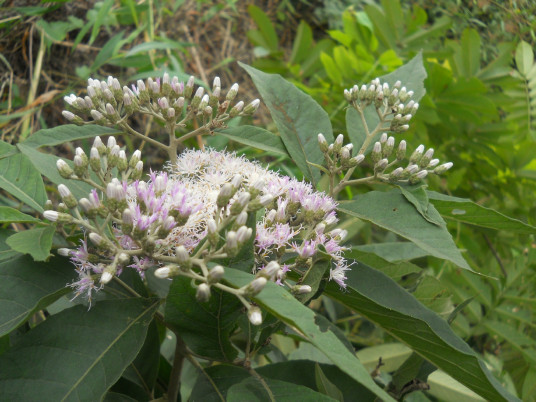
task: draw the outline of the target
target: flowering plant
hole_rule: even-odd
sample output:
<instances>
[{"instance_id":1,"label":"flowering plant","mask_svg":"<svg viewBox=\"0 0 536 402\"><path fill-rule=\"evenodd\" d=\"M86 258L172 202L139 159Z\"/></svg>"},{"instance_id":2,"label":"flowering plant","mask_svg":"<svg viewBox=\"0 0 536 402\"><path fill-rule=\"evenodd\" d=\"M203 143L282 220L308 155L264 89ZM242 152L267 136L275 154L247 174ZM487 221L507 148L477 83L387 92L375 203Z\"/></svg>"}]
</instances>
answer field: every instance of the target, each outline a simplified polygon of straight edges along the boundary
<instances>
[{"instance_id":1,"label":"flowering plant","mask_svg":"<svg viewBox=\"0 0 536 402\"><path fill-rule=\"evenodd\" d=\"M9 257L13 275L32 277L31 283L44 282L30 303L21 301L22 310L3 320L0 327L9 332L39 311L52 314L0 358L0 390L11 398L35 399L40 391L50 399L98 400L120 394L143 400L161 398L175 402L179 394L194 400L248 400L254 396L266 399L354 400L357 391L361 400L397 400L426 383L404 370L387 377L381 375L382 358L375 362L375 370L367 370L340 329L321 314L321 304L329 311L335 300L373 322L420 354L407 357L419 369L427 370L423 357L484 397L510 398L467 345L450 330L447 323L395 282L397 277L385 259L384 273L375 261L355 247L356 227L366 220L410 241L422 254L444 259L462 269L471 270L454 243L423 182L429 174L441 175L453 166L434 158L434 151L421 145L408 154L406 142L397 138L407 131L424 93L421 56L393 73L346 91L348 133L334 138L328 116L312 99L279 76L266 74L244 65L273 116L279 135L258 127L234 124L258 111L261 101L236 101L239 86L234 83L224 95L219 77L208 90L191 76L185 83L168 75L122 87L116 78L88 80L87 96L67 95L64 117L74 124L40 132L18 146L24 154L40 162L41 172L57 185L56 202L33 200L45 219L39 227L10 236L6 242L17 253ZM294 161L304 177L303 181L224 149L187 147L193 139L219 135ZM38 147L91 138L90 147L77 147L72 162L52 157L44 159ZM140 149L128 156L124 144L139 140L165 153L169 163L146 170ZM287 336L301 345L312 345L323 357L289 361L280 345L270 341ZM139 114L158 121L166 137L137 132L132 118ZM27 352L39 341L39 366L30 373L14 356ZM367 183L391 186L389 191L354 192ZM18 253L30 253L34 259L49 262L33 264ZM312 382L288 370L315 374ZM51 384L36 389L36 384L46 378ZM472 373L472 378L457 369L460 364ZM68 294L63 306L51 303ZM40 235L37 250L30 239ZM190 379L181 368L192 367ZM64 350L44 351L61 345ZM434 345L441 343L444 349L437 351ZM17 361L9 370L7 361Z\"/></svg>"}]
</instances>

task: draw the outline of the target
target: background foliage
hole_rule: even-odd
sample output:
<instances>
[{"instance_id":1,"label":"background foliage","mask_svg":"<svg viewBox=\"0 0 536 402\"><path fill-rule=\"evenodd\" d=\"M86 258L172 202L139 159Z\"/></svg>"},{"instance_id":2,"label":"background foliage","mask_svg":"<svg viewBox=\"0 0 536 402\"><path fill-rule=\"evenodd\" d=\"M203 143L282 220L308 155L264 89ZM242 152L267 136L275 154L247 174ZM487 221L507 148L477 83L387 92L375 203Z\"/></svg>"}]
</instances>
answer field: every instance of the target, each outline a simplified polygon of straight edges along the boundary
<instances>
[{"instance_id":1,"label":"background foliage","mask_svg":"<svg viewBox=\"0 0 536 402\"><path fill-rule=\"evenodd\" d=\"M86 370L106 361L117 361L115 353L136 351L102 377L104 385L93 390L95 397L143 399L161 396L167 386L174 343L162 325L150 320L157 305L123 298L118 289L115 300L98 302L94 308L108 311L108 321L116 323L108 338L100 338L99 323L87 322L83 306L72 308L64 285L72 279L72 267L55 256L46 263L51 247L61 246L63 240L38 218L47 196L62 179L55 172L55 157L41 151L61 143L62 157L71 157L75 140L85 147L87 138L112 132L54 132L54 139L44 130L61 122L62 96L84 87L87 76L115 74L127 81L169 73L183 78L194 71L206 84L215 73L230 83L248 78L235 61L243 61L264 72L280 74L318 102L330 117L333 133L352 135L353 126L341 90L389 73L412 60L422 50L425 95L410 131L403 136L409 143L433 145L442 159L454 161L455 168L443 179L430 179L422 206L440 213L466 263L477 275L450 259L404 235L403 228L388 226L379 220L389 208L383 184L342 193L344 198L357 200L343 206L350 218L343 224L350 233L351 257L363 264L350 277L352 290L342 295L328 286L326 295L310 302L311 311L295 303L332 330L322 334L342 335L368 371L376 374L373 381L350 360L334 362L336 351L325 349L332 339L315 345L323 354L312 348L306 321L277 303L279 289L269 289L259 295L258 303L288 325L272 328L266 319L266 333L278 329L269 342L257 341L259 371L276 395L286 395L288 383L299 384L301 394L321 392L327 400L349 398L361 386L378 393L376 384L394 386L393 395L406 400L450 400L479 397L434 370L434 363L485 398L496 401L504 388L524 401L536 400L535 281L536 253L534 244L536 164L535 149L536 64L534 60L534 6L529 2L504 5L494 2L473 2L463 7L456 2L401 2L397 1L310 4L283 1L271 6L245 6L233 1L163 1L143 2L106 0L101 2L53 2L45 4L1 4L0 35L2 141L0 145L1 228L0 237L0 313L1 381L20 378L25 371L7 370L14 357L31 353L36 338L65 342L74 335L101 339L102 352ZM195 358L184 365L182 398L211 397L211 381L231 400L245 399L253 386L245 368L210 364ZM207 141L211 147L234 149L263 161L286 174L301 175L292 161L297 159L275 115L275 124L267 127L286 140L284 145L274 139L260 151L234 127ZM70 365L83 371L83 363L67 359L57 378L76 378L66 388L87 398L89 387ZM443 320L414 316L396 282L450 324L453 334ZM404 336L421 329L432 346L421 350ZM253 96L259 92L269 108L268 89L241 86ZM15 395L32 399L31 388L25 382ZM29 381L43 379L51 369L44 366ZM442 361L428 352L442 350L444 341L448 345ZM254 123L271 122L267 108ZM148 154L148 165L158 165L160 156ZM140 119L136 124L141 132L152 122ZM174 281L170 295L185 291ZM239 284L245 274L237 272L231 280ZM473 348L458 345L454 333ZM374 279L387 287L375 292ZM192 28L198 24L205 27L202 34ZM124 317L137 317L133 327ZM463 370L476 375L468 381ZM80 332L77 321L89 327ZM160 343L160 354L150 349ZM223 313L231 321L235 312ZM43 266L54 270L43 275ZM426 381L430 390L419 388Z\"/></svg>"}]
</instances>

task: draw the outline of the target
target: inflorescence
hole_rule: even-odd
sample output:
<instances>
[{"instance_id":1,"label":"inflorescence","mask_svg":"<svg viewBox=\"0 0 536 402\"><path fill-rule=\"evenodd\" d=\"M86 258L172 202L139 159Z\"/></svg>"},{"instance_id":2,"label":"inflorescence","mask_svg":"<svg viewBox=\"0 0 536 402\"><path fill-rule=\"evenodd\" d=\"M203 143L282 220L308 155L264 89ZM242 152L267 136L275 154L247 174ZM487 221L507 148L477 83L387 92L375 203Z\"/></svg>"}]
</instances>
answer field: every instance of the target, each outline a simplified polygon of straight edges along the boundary
<instances>
[{"instance_id":1,"label":"inflorescence","mask_svg":"<svg viewBox=\"0 0 536 402\"><path fill-rule=\"evenodd\" d=\"M227 152L186 150L178 156L179 145L193 136L212 134L230 118L254 114L260 103L258 98L247 105L242 101L234 102L239 84L233 84L226 94L222 95L220 79L216 77L210 92L201 86L194 91L194 78L190 77L185 84L165 73L162 79L138 80L130 89L111 76L105 81L89 79L86 97L66 96L68 109L62 113L70 121L78 125L93 124L112 126L168 152L170 162L164 171L151 171L147 180L143 180L143 164L140 151L135 151L129 159L114 137L108 137L106 144L97 136L88 156L77 147L72 165L61 159L56 163L60 174L65 179L84 181L94 187L86 197L77 199L63 183L57 187L62 201L55 209L48 200L44 217L57 223L65 235L67 228L83 228L84 238L77 249L60 248L60 254L71 258L80 277L72 285L77 296L85 293L91 303L92 295L127 269L135 269L143 279L152 266L158 278L170 278L180 275L191 278L199 301L208 301L214 288L233 294L247 307L249 320L254 324L262 323L261 310L250 301L270 281L289 288L295 295L313 292L311 287L300 282L320 259L331 263L329 278L344 288L348 266L342 244L347 231L334 228L337 222L335 197L344 187L371 180L415 184L431 173L442 174L453 165L433 158L434 151L421 145L410 155L407 166L394 167L406 158L406 143L403 139L395 150L395 138L387 134L406 131L419 105L411 99L414 94L396 82L392 88L376 79L369 84L343 91L345 98L360 116L366 136L357 153L353 144L345 145L342 133L329 145L321 133L317 139L327 165L318 167L329 176L329 195L315 191L311 185L266 169L254 162ZM226 261L244 252L252 254L251 269L256 276L250 283L238 290L223 283ZM129 126L128 118L135 112L149 115L163 122L168 131L169 141L165 145ZM369 150L375 175L358 179L350 178ZM369 129L364 111L368 107L374 107L380 121L373 130ZM184 129L195 120L199 125L192 131L185 134Z\"/></svg>"}]
</instances>

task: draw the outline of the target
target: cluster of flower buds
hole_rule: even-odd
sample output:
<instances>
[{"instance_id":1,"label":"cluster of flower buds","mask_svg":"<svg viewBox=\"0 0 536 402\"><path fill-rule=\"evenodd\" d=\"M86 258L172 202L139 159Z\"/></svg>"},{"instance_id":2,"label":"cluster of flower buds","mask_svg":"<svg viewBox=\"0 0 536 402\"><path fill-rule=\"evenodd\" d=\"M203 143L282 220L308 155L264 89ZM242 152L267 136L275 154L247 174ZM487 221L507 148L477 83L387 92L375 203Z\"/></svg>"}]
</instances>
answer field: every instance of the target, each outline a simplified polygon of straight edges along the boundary
<instances>
[{"instance_id":1,"label":"cluster of flower buds","mask_svg":"<svg viewBox=\"0 0 536 402\"><path fill-rule=\"evenodd\" d=\"M172 126L183 126L187 120L196 117L201 117L206 124L214 121L214 127L230 117L252 115L259 108L260 102L258 98L246 105L243 101L234 102L239 88L237 83L233 84L227 93L223 94L219 77L214 78L211 91L200 85L194 92L195 77L190 76L186 83L179 81L178 76L171 77L166 72L162 78L142 80L138 80L136 84L130 87L121 85L117 79L111 76L106 80L88 79L87 94L84 98L72 94L64 98L69 110L63 111L64 118L78 125L94 123L101 125L116 125L135 112L139 112L152 115Z\"/></svg>"},{"instance_id":2,"label":"cluster of flower buds","mask_svg":"<svg viewBox=\"0 0 536 402\"><path fill-rule=\"evenodd\" d=\"M345 99L354 107L361 110L370 105L373 105L383 117L390 123L389 130L393 132L403 132L409 130L409 122L418 110L419 104L411 99L415 92L403 88L400 81L396 81L391 88L387 82L382 84L378 78L374 78L369 85L363 85L360 87L356 85L349 89L344 90ZM386 119L390 114L392 119Z\"/></svg>"},{"instance_id":3,"label":"cluster of flower buds","mask_svg":"<svg viewBox=\"0 0 536 402\"><path fill-rule=\"evenodd\" d=\"M66 179L74 179L86 181L90 181L91 175L90 169L98 177L102 178L103 182L106 183L111 179L112 169L116 168L121 175L122 180L132 179L136 180L140 178L143 172L143 163L141 160L141 153L139 150L135 151L129 160L124 152L116 142L115 137L110 136L107 141L107 145L104 144L99 136L96 136L88 158L81 147L76 148L72 169L68 163L61 159L57 160L57 168L61 176Z\"/></svg>"},{"instance_id":4,"label":"cluster of flower buds","mask_svg":"<svg viewBox=\"0 0 536 402\"><path fill-rule=\"evenodd\" d=\"M405 140L400 141L398 146L395 150L395 140L393 136L388 136L387 133L383 133L378 141L374 145L370 156L373 163L375 176L382 181L395 182L408 182L411 184L415 184L423 180L427 175L432 173L438 175L444 173L453 166L452 162L440 164L439 159L433 159L434 149L430 148L425 151L424 145L420 145L410 156L406 167L398 167L394 168L394 165L402 163L406 158L406 144ZM392 162L388 159L394 156Z\"/></svg>"},{"instance_id":5,"label":"cluster of flower buds","mask_svg":"<svg viewBox=\"0 0 536 402\"><path fill-rule=\"evenodd\" d=\"M354 168L360 164L364 159L364 155L360 154L354 157L352 156L353 146L351 143L343 146L344 137L341 133L337 136L334 143L328 144L323 134L319 133L318 138L319 148L323 153L329 171L337 174L345 170Z\"/></svg>"}]
</instances>

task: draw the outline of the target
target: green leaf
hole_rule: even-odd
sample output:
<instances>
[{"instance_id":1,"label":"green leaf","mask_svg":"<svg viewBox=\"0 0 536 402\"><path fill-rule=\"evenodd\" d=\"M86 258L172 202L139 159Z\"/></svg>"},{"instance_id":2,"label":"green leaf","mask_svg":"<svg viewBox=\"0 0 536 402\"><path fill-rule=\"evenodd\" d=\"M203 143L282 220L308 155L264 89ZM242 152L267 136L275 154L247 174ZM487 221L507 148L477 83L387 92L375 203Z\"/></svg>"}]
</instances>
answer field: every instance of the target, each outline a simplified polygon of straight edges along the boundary
<instances>
[{"instance_id":1,"label":"green leaf","mask_svg":"<svg viewBox=\"0 0 536 402\"><path fill-rule=\"evenodd\" d=\"M306 162L322 164L325 158L318 145L317 135L322 132L329 143L334 142L331 124L328 114L313 99L310 95L306 94L277 74L267 74L243 63L239 63L249 74L267 106L278 129L284 144L288 152L307 179L316 184L320 178L320 171Z\"/></svg>"},{"instance_id":2,"label":"green leaf","mask_svg":"<svg viewBox=\"0 0 536 402\"><path fill-rule=\"evenodd\" d=\"M484 402L487 400L477 395L477 394L455 380L450 376L441 371L437 370L428 376L427 382L431 388L428 391L429 394L441 400L453 401L476 402Z\"/></svg>"},{"instance_id":3,"label":"green leaf","mask_svg":"<svg viewBox=\"0 0 536 402\"><path fill-rule=\"evenodd\" d=\"M46 307L64 295L70 293L72 289L65 286L75 278L74 266L66 259L56 258L53 263L43 263L35 262L28 256L16 256L0 262L0 336L10 332L28 319L33 313Z\"/></svg>"},{"instance_id":4,"label":"green leaf","mask_svg":"<svg viewBox=\"0 0 536 402\"><path fill-rule=\"evenodd\" d=\"M398 188L387 192L372 191L359 196L356 200L339 203L338 210L345 213L371 222L383 228L393 232L411 241L431 255L440 258L448 260L462 268L472 271L453 241L451 236L444 225L438 226L430 223L422 217L410 203L406 201ZM430 204L429 209L434 207Z\"/></svg>"},{"instance_id":5,"label":"green leaf","mask_svg":"<svg viewBox=\"0 0 536 402\"><path fill-rule=\"evenodd\" d=\"M477 204L469 199L454 197L427 190L428 197L442 216L448 219L473 225L499 230L504 230L516 233L527 234L536 234L536 227L532 226L513 218L511 218L494 210Z\"/></svg>"},{"instance_id":6,"label":"green leaf","mask_svg":"<svg viewBox=\"0 0 536 402\"><path fill-rule=\"evenodd\" d=\"M317 362L315 365L315 377L318 390L323 394L328 396L333 399L337 401L344 401L343 396L341 392L326 376L323 372L319 364Z\"/></svg>"},{"instance_id":7,"label":"green leaf","mask_svg":"<svg viewBox=\"0 0 536 402\"><path fill-rule=\"evenodd\" d=\"M352 248L367 253L373 253L390 262L407 261L414 259L423 257L428 255L428 253L413 243L409 242L384 242L382 243L378 243L365 245L355 246ZM357 259L357 257L352 257Z\"/></svg>"},{"instance_id":8,"label":"green leaf","mask_svg":"<svg viewBox=\"0 0 536 402\"><path fill-rule=\"evenodd\" d=\"M187 46L190 46L191 44L185 42L173 41L154 41L150 42L145 42L135 46L126 53L124 57L129 57L141 53L146 53L152 50L169 50L173 49L178 50L182 49Z\"/></svg>"},{"instance_id":9,"label":"green leaf","mask_svg":"<svg viewBox=\"0 0 536 402\"><path fill-rule=\"evenodd\" d=\"M347 272L346 291L341 293L339 286L333 283L327 285L326 294L379 325L385 330L454 378L488 400L499 401L505 400L512 401L518 400L506 392L468 345L453 332L446 322L420 303L410 294L385 275L363 264L356 264Z\"/></svg>"},{"instance_id":10,"label":"green leaf","mask_svg":"<svg viewBox=\"0 0 536 402\"><path fill-rule=\"evenodd\" d=\"M33 400L92 401L101 400L106 392L120 377L125 368L133 361L144 342L148 326L160 302L137 299L119 299L100 301L88 311L85 306L79 305L52 316L23 336L17 344L0 357L0 395L7 400Z\"/></svg>"},{"instance_id":11,"label":"green leaf","mask_svg":"<svg viewBox=\"0 0 536 402\"><path fill-rule=\"evenodd\" d=\"M35 261L44 261L51 255L50 252L52 245L52 241L56 228L52 225L50 226L40 227L21 231L10 236L5 242L14 250L18 252L31 255Z\"/></svg>"},{"instance_id":12,"label":"green leaf","mask_svg":"<svg viewBox=\"0 0 536 402\"><path fill-rule=\"evenodd\" d=\"M16 232L6 229L0 229L0 263L4 261L21 255L17 252L11 249L6 243L7 238Z\"/></svg>"},{"instance_id":13,"label":"green leaf","mask_svg":"<svg viewBox=\"0 0 536 402\"><path fill-rule=\"evenodd\" d=\"M313 46L313 37L312 30L306 22L302 20L298 26L293 44L291 55L289 61L290 64L299 63L307 57L310 53Z\"/></svg>"},{"instance_id":14,"label":"green leaf","mask_svg":"<svg viewBox=\"0 0 536 402\"><path fill-rule=\"evenodd\" d=\"M306 387L278 380L264 379L265 383L270 390L274 400L284 402L293 402L297 401L312 402L333 402L337 400L312 390ZM258 378L250 377L237 384L233 385L228 389L226 402L241 402L245 401L252 402L263 402L272 400L267 391Z\"/></svg>"},{"instance_id":15,"label":"green leaf","mask_svg":"<svg viewBox=\"0 0 536 402\"><path fill-rule=\"evenodd\" d=\"M417 211L429 222L438 226L445 225L445 223L436 209L429 209L429 200L426 192L423 186L407 186L401 185L397 187L399 187L406 200L412 204L413 204Z\"/></svg>"},{"instance_id":16,"label":"green leaf","mask_svg":"<svg viewBox=\"0 0 536 402\"><path fill-rule=\"evenodd\" d=\"M256 148L283 156L290 157L280 137L274 134L269 131L259 127L246 125L244 126L231 127L217 131L218 133L234 141Z\"/></svg>"},{"instance_id":17,"label":"green leaf","mask_svg":"<svg viewBox=\"0 0 536 402\"><path fill-rule=\"evenodd\" d=\"M380 357L383 364L381 367L381 371L388 372L392 372L402 365L405 360L411 355L412 350L402 343L386 343L381 345L372 346L361 349L357 352L357 356L366 368L371 372L377 367Z\"/></svg>"},{"instance_id":18,"label":"green leaf","mask_svg":"<svg viewBox=\"0 0 536 402\"><path fill-rule=\"evenodd\" d=\"M323 353L344 372L381 398L387 401L394 400L373 381L368 372L359 361L334 334L325 327L323 331L317 323L314 312L303 305L284 289L274 283L269 282L260 294L254 298L255 302L291 327ZM253 280L253 275L232 269L226 268L225 280L235 287L242 287Z\"/></svg>"},{"instance_id":19,"label":"green leaf","mask_svg":"<svg viewBox=\"0 0 536 402\"><path fill-rule=\"evenodd\" d=\"M228 389L233 385L239 383L252 375L240 367L222 364L207 368L203 374L199 376L189 400L196 401L201 400L205 402L220 402L221 400L214 387L215 385L225 400ZM295 360L267 365L254 369L264 378L289 382L316 390L317 386L315 376L315 362L308 360ZM344 400L351 401L358 394L363 401L374 400L375 396L345 373L335 366L330 364L319 364L327 379L331 382L343 393Z\"/></svg>"},{"instance_id":20,"label":"green leaf","mask_svg":"<svg viewBox=\"0 0 536 402\"><path fill-rule=\"evenodd\" d=\"M43 129L36 132L25 141L18 144L18 146L37 148L44 146L55 146L66 142L106 135L115 135L121 133L117 129L95 125L89 125L79 126L71 124L62 125L49 129Z\"/></svg>"},{"instance_id":21,"label":"green leaf","mask_svg":"<svg viewBox=\"0 0 536 402\"><path fill-rule=\"evenodd\" d=\"M345 253L345 257L354 259L360 262L380 271L396 281L402 281L409 275L415 273L419 273L423 270L418 266L407 261L395 262L390 262L376 254L360 250L354 246L351 251Z\"/></svg>"},{"instance_id":22,"label":"green leaf","mask_svg":"<svg viewBox=\"0 0 536 402\"><path fill-rule=\"evenodd\" d=\"M524 76L526 77L530 71L534 62L534 55L532 47L530 44L522 40L519 43L516 48L515 55L515 60L518 71Z\"/></svg>"},{"instance_id":23,"label":"green leaf","mask_svg":"<svg viewBox=\"0 0 536 402\"><path fill-rule=\"evenodd\" d=\"M154 319L149 326L144 344L133 362L128 366L123 374L123 378L134 384L128 384L138 386L145 394L145 398L151 398L156 381L158 373L160 354L160 345L158 329Z\"/></svg>"},{"instance_id":24,"label":"green leaf","mask_svg":"<svg viewBox=\"0 0 536 402\"><path fill-rule=\"evenodd\" d=\"M38 212L43 212L42 206L46 202L47 198L42 178L29 159L24 155L17 152L15 147L12 151L17 153L0 159L0 187Z\"/></svg>"},{"instance_id":25,"label":"green leaf","mask_svg":"<svg viewBox=\"0 0 536 402\"><path fill-rule=\"evenodd\" d=\"M307 270L300 283L302 285L307 285L311 286L311 292L302 295L298 295L295 297L305 305L309 300L315 296L320 286L320 284L325 274L331 265L331 261L329 260L314 261L316 262Z\"/></svg>"},{"instance_id":26,"label":"green leaf","mask_svg":"<svg viewBox=\"0 0 536 402\"><path fill-rule=\"evenodd\" d=\"M0 223L4 223L19 222L23 223L30 222L40 222L40 220L33 217L29 215L23 213L16 209L10 207L4 206L0 206Z\"/></svg>"},{"instance_id":27,"label":"green leaf","mask_svg":"<svg viewBox=\"0 0 536 402\"><path fill-rule=\"evenodd\" d=\"M267 46L270 51L275 52L278 50L278 45L279 39L277 34L270 20L266 14L258 7L254 5L248 5L248 12L257 25L262 36Z\"/></svg>"},{"instance_id":28,"label":"green leaf","mask_svg":"<svg viewBox=\"0 0 536 402\"><path fill-rule=\"evenodd\" d=\"M198 354L215 360L226 361L232 361L237 355L237 351L232 345L229 339L230 335L236 324L236 320L240 313L241 304L236 297L226 292L222 292L214 288L210 290L212 294L209 301L205 303L198 302L195 297L196 289L192 287L191 280L185 277L178 277L173 280L166 302L165 320L174 330L178 331L188 347Z\"/></svg>"}]
</instances>

